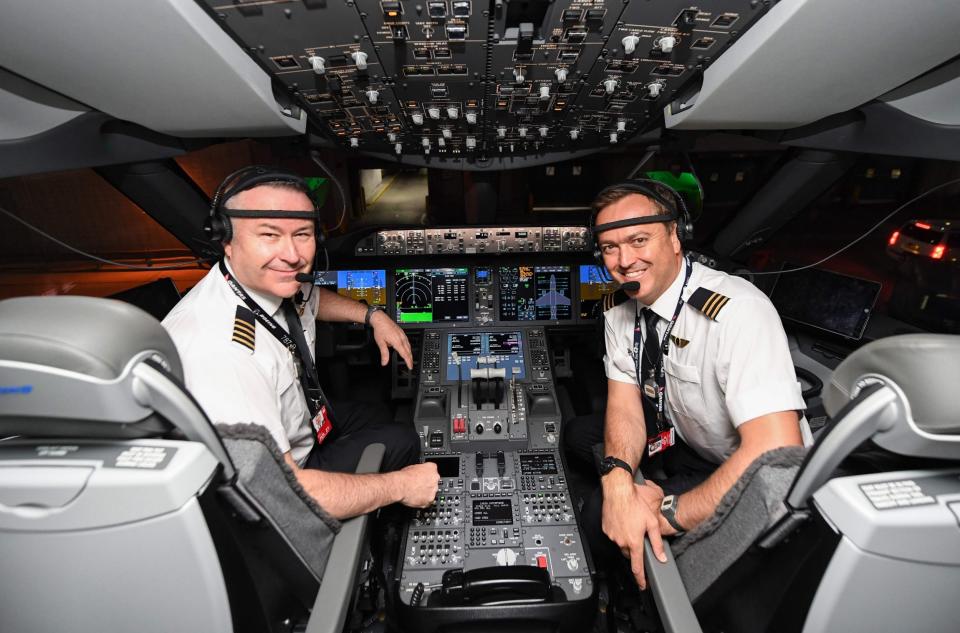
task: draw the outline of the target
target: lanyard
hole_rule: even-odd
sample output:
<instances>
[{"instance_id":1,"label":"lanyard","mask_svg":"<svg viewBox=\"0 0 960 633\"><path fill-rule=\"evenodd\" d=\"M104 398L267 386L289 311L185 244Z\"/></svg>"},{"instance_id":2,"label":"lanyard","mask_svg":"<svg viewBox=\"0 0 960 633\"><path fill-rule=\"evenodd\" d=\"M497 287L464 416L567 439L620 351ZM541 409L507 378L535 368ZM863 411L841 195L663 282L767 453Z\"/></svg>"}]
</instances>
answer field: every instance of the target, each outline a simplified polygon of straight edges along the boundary
<instances>
[{"instance_id":1,"label":"lanyard","mask_svg":"<svg viewBox=\"0 0 960 633\"><path fill-rule=\"evenodd\" d=\"M219 263L219 269L229 287L251 311L259 322L291 353L298 368L298 377L304 392L308 407L313 417L325 403L325 398L319 384L319 378L313 363L306 349L301 349L296 340L296 335L292 336L254 301L236 280L226 267L222 258ZM298 324L287 324L292 330Z\"/></svg>"},{"instance_id":2,"label":"lanyard","mask_svg":"<svg viewBox=\"0 0 960 633\"><path fill-rule=\"evenodd\" d=\"M692 271L692 265L689 259L685 259L686 271L683 284L673 316L666 328L663 338L658 347L658 353L656 359L647 359L654 366L650 369L648 379L644 379L641 373L641 356L644 352L641 337L641 312L637 311L635 322L633 353L639 386L641 391L641 397L654 398L648 394L646 388L655 389L656 401L655 399L657 417L656 424L658 433L663 431L665 403L664 404L666 383L663 357L668 353L670 335L684 304L683 292L689 281ZM656 336L655 330L647 332L646 336ZM648 427L648 437L650 431Z\"/></svg>"}]
</instances>

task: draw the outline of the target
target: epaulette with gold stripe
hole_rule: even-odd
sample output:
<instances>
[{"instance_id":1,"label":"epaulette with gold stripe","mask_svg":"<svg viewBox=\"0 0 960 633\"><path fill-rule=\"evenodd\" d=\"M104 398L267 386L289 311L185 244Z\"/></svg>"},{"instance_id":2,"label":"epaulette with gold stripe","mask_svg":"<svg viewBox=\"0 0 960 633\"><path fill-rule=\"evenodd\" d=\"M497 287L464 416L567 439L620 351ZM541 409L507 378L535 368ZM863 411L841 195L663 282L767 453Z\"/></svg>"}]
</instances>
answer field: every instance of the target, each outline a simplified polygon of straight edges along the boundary
<instances>
[{"instance_id":1,"label":"epaulette with gold stripe","mask_svg":"<svg viewBox=\"0 0 960 633\"><path fill-rule=\"evenodd\" d=\"M603 313L623 303L629 299L628 295L622 290L619 289L611 293L604 294L601 300Z\"/></svg>"},{"instance_id":2,"label":"epaulette with gold stripe","mask_svg":"<svg viewBox=\"0 0 960 633\"><path fill-rule=\"evenodd\" d=\"M691 306L698 310L711 319L715 320L721 311L726 305L731 298L706 288L700 287L693 292L687 302Z\"/></svg>"},{"instance_id":3,"label":"epaulette with gold stripe","mask_svg":"<svg viewBox=\"0 0 960 633\"><path fill-rule=\"evenodd\" d=\"M256 322L254 313L246 307L238 305L236 311L231 340L247 348L251 351L255 351L255 335L256 331L255 322Z\"/></svg>"}]
</instances>

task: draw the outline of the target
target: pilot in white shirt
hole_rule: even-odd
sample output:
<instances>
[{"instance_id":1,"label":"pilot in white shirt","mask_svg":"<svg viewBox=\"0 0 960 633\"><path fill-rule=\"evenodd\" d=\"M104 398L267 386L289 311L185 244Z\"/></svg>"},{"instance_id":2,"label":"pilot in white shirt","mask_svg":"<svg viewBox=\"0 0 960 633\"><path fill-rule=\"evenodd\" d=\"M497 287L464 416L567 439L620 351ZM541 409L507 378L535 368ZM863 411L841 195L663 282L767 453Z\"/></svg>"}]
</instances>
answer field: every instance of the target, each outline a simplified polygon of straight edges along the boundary
<instances>
[{"instance_id":1,"label":"pilot in white shirt","mask_svg":"<svg viewBox=\"0 0 960 633\"><path fill-rule=\"evenodd\" d=\"M666 415L680 437L688 446L707 461L718 465L729 458L740 442L736 429L743 423L768 413L786 410L802 411L805 407L780 318L767 296L747 281L693 262L689 281L683 291L684 303L671 334L667 354L663 357L666 385ZM604 364L608 379L639 385L633 353L634 329L637 314L646 306L657 314L656 339L661 340L673 315L689 263L684 258L681 271L668 289L648 307L637 301L626 301L606 312L604 325L606 349ZM707 305L699 310L689 299L699 287L711 291L706 296ZM806 421L801 419L801 431L807 445L813 441ZM641 318L642 337L647 338L646 321Z\"/></svg>"},{"instance_id":2,"label":"pilot in white shirt","mask_svg":"<svg viewBox=\"0 0 960 633\"><path fill-rule=\"evenodd\" d=\"M294 461L302 467L314 445L309 412L290 351L272 336L228 286L218 267L214 267L164 319L163 325L170 332L186 369L186 385L212 421L231 423L253 422L267 427L282 454L290 451ZM317 293L313 293L312 299L302 304L301 322L310 353L314 353ZM281 298L248 290L249 296L279 323L285 324L280 308ZM308 286L300 291L310 293Z\"/></svg>"},{"instance_id":3,"label":"pilot in white shirt","mask_svg":"<svg viewBox=\"0 0 960 633\"><path fill-rule=\"evenodd\" d=\"M316 258L318 210L309 195L309 185L298 175L271 167L253 166L229 175L215 195L207 227L211 239L222 242L225 256L181 301L163 322L177 347L188 388L214 423L252 423L266 427L301 485L332 517L347 518L395 503L422 508L433 502L439 478L435 464L419 462L419 439L410 422L394 422L388 407L374 403L328 402L322 391L314 362L315 320L364 323L371 328L384 365L392 348L412 367L412 354L407 336L388 315L347 297L297 281L297 275L309 272ZM375 441L386 446L380 474L353 474L364 448ZM291 330L287 322L300 322Z\"/></svg>"},{"instance_id":4,"label":"pilot in white shirt","mask_svg":"<svg viewBox=\"0 0 960 633\"><path fill-rule=\"evenodd\" d=\"M643 537L649 536L655 555L664 560L661 536L688 531L713 514L721 498L758 456L773 449L810 443L810 433L801 413L805 407L779 317L766 296L746 281L686 261L678 233L690 233L689 218L679 193L651 181L629 181L603 189L593 203L593 231L600 262L629 299L605 313L606 368L608 392L603 424L604 458L601 463L601 486L583 507L584 531L596 557L626 556L639 587L646 588L643 566ZM634 473L653 459L667 475L657 483L634 484ZM648 331L647 322L655 323L655 336Z\"/></svg>"}]
</instances>

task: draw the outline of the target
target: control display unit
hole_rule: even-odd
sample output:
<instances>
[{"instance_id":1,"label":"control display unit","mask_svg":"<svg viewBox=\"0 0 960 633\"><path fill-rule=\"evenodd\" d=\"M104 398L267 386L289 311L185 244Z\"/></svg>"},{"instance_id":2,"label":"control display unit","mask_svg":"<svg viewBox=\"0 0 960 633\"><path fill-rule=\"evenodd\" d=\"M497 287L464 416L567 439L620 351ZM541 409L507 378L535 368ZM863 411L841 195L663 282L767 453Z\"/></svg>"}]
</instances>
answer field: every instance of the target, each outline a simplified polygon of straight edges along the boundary
<instances>
[{"instance_id":1,"label":"control display unit","mask_svg":"<svg viewBox=\"0 0 960 633\"><path fill-rule=\"evenodd\" d=\"M387 293L386 270L379 270L350 270L328 271L317 273L315 282L318 286L326 288L346 297L380 307L387 307Z\"/></svg>"},{"instance_id":2,"label":"control display unit","mask_svg":"<svg viewBox=\"0 0 960 633\"><path fill-rule=\"evenodd\" d=\"M579 286L580 306L579 313L581 319L596 319L602 317L602 300L604 295L614 292L618 285L596 265L580 265L579 270Z\"/></svg>"},{"instance_id":3,"label":"control display unit","mask_svg":"<svg viewBox=\"0 0 960 633\"><path fill-rule=\"evenodd\" d=\"M553 321L568 320L572 318L571 272L569 266L503 266L499 268L499 280L500 294L499 317L501 321Z\"/></svg>"},{"instance_id":4,"label":"control display unit","mask_svg":"<svg viewBox=\"0 0 960 633\"><path fill-rule=\"evenodd\" d=\"M470 319L468 292L468 268L415 269L396 269L395 292L396 319L399 324L420 324L465 322Z\"/></svg>"}]
</instances>

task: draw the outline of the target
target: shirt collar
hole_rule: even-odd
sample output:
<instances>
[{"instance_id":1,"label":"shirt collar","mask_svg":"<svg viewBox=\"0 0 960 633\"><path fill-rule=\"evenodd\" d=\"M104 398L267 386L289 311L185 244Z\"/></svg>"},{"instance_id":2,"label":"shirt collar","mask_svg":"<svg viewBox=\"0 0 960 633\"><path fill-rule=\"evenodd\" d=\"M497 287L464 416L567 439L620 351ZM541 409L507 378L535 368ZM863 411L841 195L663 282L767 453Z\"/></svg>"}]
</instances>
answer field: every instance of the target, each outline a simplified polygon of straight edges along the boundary
<instances>
[{"instance_id":1,"label":"shirt collar","mask_svg":"<svg viewBox=\"0 0 960 633\"><path fill-rule=\"evenodd\" d=\"M665 292L650 306L644 306L640 303L640 307L650 307L663 321L669 321L673 318L675 309L680 296L688 264L685 256L681 261L681 266L675 279Z\"/></svg>"},{"instance_id":2,"label":"shirt collar","mask_svg":"<svg viewBox=\"0 0 960 633\"><path fill-rule=\"evenodd\" d=\"M230 263L229 259L225 257L224 261L227 269L231 275L243 288L252 300L263 309L266 314L274 316L280 307L282 298L258 292L240 283L235 274Z\"/></svg>"}]
</instances>

